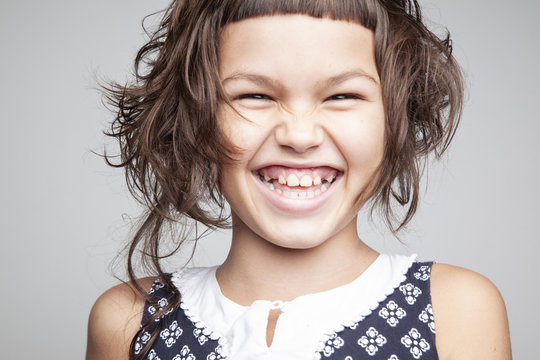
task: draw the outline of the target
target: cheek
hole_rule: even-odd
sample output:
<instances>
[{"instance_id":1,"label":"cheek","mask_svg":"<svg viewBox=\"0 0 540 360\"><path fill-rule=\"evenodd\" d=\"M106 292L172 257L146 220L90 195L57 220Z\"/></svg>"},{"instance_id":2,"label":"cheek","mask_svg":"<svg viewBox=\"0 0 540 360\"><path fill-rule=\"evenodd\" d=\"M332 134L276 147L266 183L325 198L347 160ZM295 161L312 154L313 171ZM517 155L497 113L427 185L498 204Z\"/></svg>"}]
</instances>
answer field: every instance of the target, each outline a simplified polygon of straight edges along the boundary
<instances>
[{"instance_id":1,"label":"cheek","mask_svg":"<svg viewBox=\"0 0 540 360\"><path fill-rule=\"evenodd\" d=\"M256 122L243 117L231 109L229 108L220 111L218 119L220 127L230 143L239 150L242 154L236 157L239 161L246 156L245 155L253 152L258 147L257 144L261 142L264 137L264 128Z\"/></svg>"},{"instance_id":2,"label":"cheek","mask_svg":"<svg viewBox=\"0 0 540 360\"><path fill-rule=\"evenodd\" d=\"M347 123L337 127L334 131L337 143L341 150L345 155L351 167L359 167L364 172L371 169L374 170L378 167L382 160L385 146L385 121L384 116L379 112L375 112L372 116L352 117L348 119Z\"/></svg>"},{"instance_id":3,"label":"cheek","mask_svg":"<svg viewBox=\"0 0 540 360\"><path fill-rule=\"evenodd\" d=\"M263 141L264 133L255 123L239 116L236 112L229 108L220 111L218 117L219 125L230 144L233 148L234 152L231 156L232 160L228 161L221 166L221 175L220 188L222 193L232 206L236 200L240 199L242 191L246 188L248 180L250 176L249 165L256 153Z\"/></svg>"}]
</instances>

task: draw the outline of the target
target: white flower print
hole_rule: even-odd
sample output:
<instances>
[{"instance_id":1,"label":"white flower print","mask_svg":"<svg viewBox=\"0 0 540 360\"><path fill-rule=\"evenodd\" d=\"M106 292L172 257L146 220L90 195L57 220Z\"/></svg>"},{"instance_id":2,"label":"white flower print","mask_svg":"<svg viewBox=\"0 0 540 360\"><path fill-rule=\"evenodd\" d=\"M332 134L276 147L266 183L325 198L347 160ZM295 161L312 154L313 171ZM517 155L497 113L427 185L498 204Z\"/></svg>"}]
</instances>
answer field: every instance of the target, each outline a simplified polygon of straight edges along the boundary
<instances>
[{"instance_id":1,"label":"white flower print","mask_svg":"<svg viewBox=\"0 0 540 360\"><path fill-rule=\"evenodd\" d=\"M193 330L193 334L198 341L200 345L202 345L208 341L211 333L211 331L205 328L196 328Z\"/></svg>"},{"instance_id":2,"label":"white flower print","mask_svg":"<svg viewBox=\"0 0 540 360\"><path fill-rule=\"evenodd\" d=\"M395 355L394 354L390 356L391 357L387 359L389 360L399 360L399 358Z\"/></svg>"},{"instance_id":3,"label":"white flower print","mask_svg":"<svg viewBox=\"0 0 540 360\"><path fill-rule=\"evenodd\" d=\"M218 345L215 349L215 351L208 355L206 359L209 360L220 360L224 358L222 355L222 351L223 349L221 345Z\"/></svg>"},{"instance_id":4,"label":"white flower print","mask_svg":"<svg viewBox=\"0 0 540 360\"><path fill-rule=\"evenodd\" d=\"M134 347L134 351L135 355L138 355L142 349L143 346L140 344L142 343L136 342Z\"/></svg>"},{"instance_id":5,"label":"white flower print","mask_svg":"<svg viewBox=\"0 0 540 360\"><path fill-rule=\"evenodd\" d=\"M426 281L430 278L430 273L431 269L429 266L425 266L425 265L419 268L417 272L414 273L414 277L419 280Z\"/></svg>"},{"instance_id":6,"label":"white flower print","mask_svg":"<svg viewBox=\"0 0 540 360\"><path fill-rule=\"evenodd\" d=\"M422 355L430 349L429 343L424 339L422 337L416 328L412 328L407 335L403 336L401 340L402 344L408 348L415 359L419 359Z\"/></svg>"},{"instance_id":7,"label":"white flower print","mask_svg":"<svg viewBox=\"0 0 540 360\"><path fill-rule=\"evenodd\" d=\"M344 340L340 337L339 337L337 333L334 333L327 341L323 350L323 353L325 357L329 357L334 353L335 349L337 349L341 348L344 344Z\"/></svg>"},{"instance_id":8,"label":"white flower print","mask_svg":"<svg viewBox=\"0 0 540 360\"><path fill-rule=\"evenodd\" d=\"M177 321L174 321L169 327L165 329L160 332L160 336L164 341L167 347L171 347L176 341L179 338L183 331L178 325Z\"/></svg>"},{"instance_id":9,"label":"white flower print","mask_svg":"<svg viewBox=\"0 0 540 360\"><path fill-rule=\"evenodd\" d=\"M159 280L155 280L149 292L149 294L153 294L156 291L160 289L165 287L165 285Z\"/></svg>"},{"instance_id":10,"label":"white flower print","mask_svg":"<svg viewBox=\"0 0 540 360\"><path fill-rule=\"evenodd\" d=\"M186 345L181 349L180 354L176 355L172 360L196 360L196 358L192 353L191 355L190 350L188 346Z\"/></svg>"},{"instance_id":11,"label":"white flower print","mask_svg":"<svg viewBox=\"0 0 540 360\"><path fill-rule=\"evenodd\" d=\"M405 295L405 300L406 300L408 304L413 305L416 301L417 297L422 293L421 289L417 287L410 283L407 284L403 285L402 284L399 288L401 292Z\"/></svg>"},{"instance_id":12,"label":"white flower print","mask_svg":"<svg viewBox=\"0 0 540 360\"><path fill-rule=\"evenodd\" d=\"M137 338L134 349L135 354L138 355L142 349L143 347L143 345L147 344L151 337L151 336L146 330L141 336Z\"/></svg>"},{"instance_id":13,"label":"white flower print","mask_svg":"<svg viewBox=\"0 0 540 360\"><path fill-rule=\"evenodd\" d=\"M147 360L161 360L157 355L155 351L155 350L152 349L148 354L147 356Z\"/></svg>"},{"instance_id":14,"label":"white flower print","mask_svg":"<svg viewBox=\"0 0 540 360\"><path fill-rule=\"evenodd\" d=\"M166 298L161 298L157 303L160 308L163 308L168 305L168 302Z\"/></svg>"},{"instance_id":15,"label":"white flower print","mask_svg":"<svg viewBox=\"0 0 540 360\"><path fill-rule=\"evenodd\" d=\"M423 310L419 316L419 318L422 322L427 323L432 333L435 333L435 325L433 313L432 305L428 303L427 308Z\"/></svg>"},{"instance_id":16,"label":"white flower print","mask_svg":"<svg viewBox=\"0 0 540 360\"><path fill-rule=\"evenodd\" d=\"M151 338L151 334L146 331L145 331L140 338L140 339L142 343L143 344L147 344L148 342Z\"/></svg>"},{"instance_id":17,"label":"white flower print","mask_svg":"<svg viewBox=\"0 0 540 360\"><path fill-rule=\"evenodd\" d=\"M158 304L160 310L167 306L168 305L168 301L166 298L162 298L157 302L157 306ZM154 315L157 311L157 309L152 305L151 304L148 308L148 312L152 315ZM162 318L174 311L174 308L171 308L165 313L161 315L160 316L160 317L155 320L156 322L160 320L159 318Z\"/></svg>"},{"instance_id":18,"label":"white flower print","mask_svg":"<svg viewBox=\"0 0 540 360\"><path fill-rule=\"evenodd\" d=\"M377 331L374 327L370 327L366 333L367 336L363 336L357 341L358 345L362 346L371 357L378 351L379 347L382 347L387 341L385 337Z\"/></svg>"},{"instance_id":19,"label":"white flower print","mask_svg":"<svg viewBox=\"0 0 540 360\"><path fill-rule=\"evenodd\" d=\"M385 319L390 326L395 327L399 322L402 318L406 316L405 310L398 306L394 301L391 301L386 304L386 306L381 308L379 312L379 316Z\"/></svg>"},{"instance_id":20,"label":"white flower print","mask_svg":"<svg viewBox=\"0 0 540 360\"><path fill-rule=\"evenodd\" d=\"M346 356L344 360L353 360L352 356Z\"/></svg>"}]
</instances>

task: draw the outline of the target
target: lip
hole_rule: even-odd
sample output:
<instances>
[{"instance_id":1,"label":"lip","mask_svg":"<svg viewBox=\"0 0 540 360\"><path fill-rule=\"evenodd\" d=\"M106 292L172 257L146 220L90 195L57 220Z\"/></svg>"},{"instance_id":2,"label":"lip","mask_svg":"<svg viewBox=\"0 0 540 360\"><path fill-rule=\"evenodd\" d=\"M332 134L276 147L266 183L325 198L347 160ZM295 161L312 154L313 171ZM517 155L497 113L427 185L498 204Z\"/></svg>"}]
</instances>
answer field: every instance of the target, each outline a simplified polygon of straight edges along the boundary
<instances>
[{"instance_id":1,"label":"lip","mask_svg":"<svg viewBox=\"0 0 540 360\"><path fill-rule=\"evenodd\" d=\"M259 164L257 168L253 168L252 171L257 171L266 167L273 166L278 166L290 168L295 169L305 169L310 168L327 167L335 169L339 172L343 172L343 168L340 166L331 162L326 163L314 162L299 163L295 162L286 162L288 161L281 162L279 163L271 162Z\"/></svg>"},{"instance_id":2,"label":"lip","mask_svg":"<svg viewBox=\"0 0 540 360\"><path fill-rule=\"evenodd\" d=\"M310 199L291 199L277 193L269 189L260 179L257 170L251 172L254 181L262 193L275 208L288 213L307 213L315 211L323 206L330 198L340 184L343 174L341 171L332 184L326 191L315 197ZM294 166L298 169L303 167ZM315 167L313 166L304 166L307 167Z\"/></svg>"}]
</instances>

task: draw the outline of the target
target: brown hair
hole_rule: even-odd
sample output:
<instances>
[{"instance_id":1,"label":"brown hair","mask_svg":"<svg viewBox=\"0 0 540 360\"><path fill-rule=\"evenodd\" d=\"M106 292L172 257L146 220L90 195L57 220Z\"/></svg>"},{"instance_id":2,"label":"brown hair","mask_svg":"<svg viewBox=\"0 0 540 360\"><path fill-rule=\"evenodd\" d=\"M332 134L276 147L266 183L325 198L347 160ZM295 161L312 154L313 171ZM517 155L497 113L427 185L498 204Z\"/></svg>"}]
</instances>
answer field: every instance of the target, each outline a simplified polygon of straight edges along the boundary
<instances>
[{"instance_id":1,"label":"brown hair","mask_svg":"<svg viewBox=\"0 0 540 360\"><path fill-rule=\"evenodd\" d=\"M139 51L135 60L135 81L125 85L112 84L105 88L106 99L118 111L108 134L118 140L120 147L120 161L115 163L112 156L105 155L109 165L124 168L129 189L149 210L130 244L128 256L128 275L139 291L153 301L138 284L134 270L134 257L141 250L143 262L151 267L172 293L169 305L147 321L132 342L130 358L141 359L151 342L135 356L134 347L138 336L166 311L179 305L180 295L161 268L159 260L176 252L186 236L180 236L172 252L162 253L165 224L190 218L211 228L226 227L228 218L224 211L225 201L219 190L220 164L233 159L235 150L227 141L217 124L216 113L219 105L228 101L224 96L218 74L218 52L220 33L227 23L253 17L277 14L299 14L356 22L373 31L375 38L375 57L381 80L386 117L385 154L372 198L374 208L378 204L390 229L396 233L410 221L417 208L420 176L426 156L431 153L440 156L448 147L460 118L463 98L463 84L461 70L453 58L449 35L441 40L424 25L418 1L413 0L202 0L197 1L175 0L166 11L157 30ZM395 201L406 209L403 218L397 217L392 206ZM159 325L152 334L157 337ZM218 208L218 213L208 210Z\"/></svg>"}]
</instances>

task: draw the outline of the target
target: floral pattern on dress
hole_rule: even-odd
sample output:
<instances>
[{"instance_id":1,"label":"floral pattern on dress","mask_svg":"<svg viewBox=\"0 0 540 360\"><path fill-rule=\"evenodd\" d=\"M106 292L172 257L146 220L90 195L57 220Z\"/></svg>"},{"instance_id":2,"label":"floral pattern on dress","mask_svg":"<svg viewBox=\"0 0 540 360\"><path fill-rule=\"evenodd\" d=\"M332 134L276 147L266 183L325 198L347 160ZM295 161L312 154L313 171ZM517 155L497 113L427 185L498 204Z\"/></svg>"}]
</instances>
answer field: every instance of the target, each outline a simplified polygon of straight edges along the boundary
<instances>
[{"instance_id":1,"label":"floral pattern on dress","mask_svg":"<svg viewBox=\"0 0 540 360\"><path fill-rule=\"evenodd\" d=\"M424 265L420 267L417 272L414 273L414 277L419 280L426 281L430 279L431 267L426 265Z\"/></svg>"},{"instance_id":2,"label":"floral pattern on dress","mask_svg":"<svg viewBox=\"0 0 540 360\"><path fill-rule=\"evenodd\" d=\"M212 332L208 329L204 328L196 328L193 330L193 334L198 341L200 345L204 345L210 338L209 337L211 333Z\"/></svg>"},{"instance_id":3,"label":"floral pattern on dress","mask_svg":"<svg viewBox=\"0 0 540 360\"><path fill-rule=\"evenodd\" d=\"M206 359L209 360L220 360L226 358L222 356L223 349L221 345L218 345L213 352L208 355Z\"/></svg>"},{"instance_id":4,"label":"floral pattern on dress","mask_svg":"<svg viewBox=\"0 0 540 360\"><path fill-rule=\"evenodd\" d=\"M181 335L183 331L175 320L169 327L165 329L160 332L160 338L163 339L167 347L171 347L178 339Z\"/></svg>"},{"instance_id":5,"label":"floral pattern on dress","mask_svg":"<svg viewBox=\"0 0 540 360\"><path fill-rule=\"evenodd\" d=\"M363 347L370 356L374 356L377 351L387 342L387 339L381 334L373 327L370 327L366 333L367 334L363 336L356 342L362 347Z\"/></svg>"},{"instance_id":6,"label":"floral pattern on dress","mask_svg":"<svg viewBox=\"0 0 540 360\"><path fill-rule=\"evenodd\" d=\"M438 360L435 345L435 329L430 294L430 263L415 263L408 270L402 282L366 314L352 321L343 323L327 335L323 337L314 358L329 360L356 360L368 358L376 360ZM177 306L162 317L162 324L157 336L145 358L147 360L215 360L234 359L234 355L229 356L226 341L193 317L189 310ZM160 287L153 290L152 297L156 307L163 306L171 294L166 287ZM135 351L141 351L151 340L152 330L148 329L137 340ZM143 322L149 319L151 306L147 302ZM188 337L182 333L194 335Z\"/></svg>"},{"instance_id":7,"label":"floral pattern on dress","mask_svg":"<svg viewBox=\"0 0 540 360\"><path fill-rule=\"evenodd\" d=\"M146 345L151 338L151 334L146 331L144 331L142 335L138 337L135 344L134 349L135 354L138 355L144 346L145 345Z\"/></svg>"},{"instance_id":8,"label":"floral pattern on dress","mask_svg":"<svg viewBox=\"0 0 540 360\"><path fill-rule=\"evenodd\" d=\"M157 301L158 310L154 305L149 305L147 309L148 313L153 316L157 311L162 309L169 305L167 298L163 297ZM158 323L162 317L163 318L175 310L173 309L169 309L169 310L154 320Z\"/></svg>"},{"instance_id":9,"label":"floral pattern on dress","mask_svg":"<svg viewBox=\"0 0 540 360\"><path fill-rule=\"evenodd\" d=\"M409 305L413 305L416 301L416 300L422 293L421 289L411 283L408 283L400 286L399 289L405 296L405 299Z\"/></svg>"},{"instance_id":10,"label":"floral pattern on dress","mask_svg":"<svg viewBox=\"0 0 540 360\"><path fill-rule=\"evenodd\" d=\"M389 301L379 312L379 316L385 319L390 326L396 327L400 320L402 319L407 315L405 310L397 305L394 301Z\"/></svg>"},{"instance_id":11,"label":"floral pattern on dress","mask_svg":"<svg viewBox=\"0 0 540 360\"><path fill-rule=\"evenodd\" d=\"M329 357L333 354L335 350L341 348L344 344L343 338L339 337L337 333L335 333L327 340L323 350L322 349L323 354L325 357Z\"/></svg>"},{"instance_id":12,"label":"floral pattern on dress","mask_svg":"<svg viewBox=\"0 0 540 360\"><path fill-rule=\"evenodd\" d=\"M428 324L428 326L432 333L435 334L435 325L433 312L432 305L428 304L424 310L423 310L419 316L419 320L420 320L424 323Z\"/></svg>"},{"instance_id":13,"label":"floral pattern on dress","mask_svg":"<svg viewBox=\"0 0 540 360\"><path fill-rule=\"evenodd\" d=\"M161 360L159 356L157 355L155 350L153 349L148 353L147 358L147 360Z\"/></svg>"},{"instance_id":14,"label":"floral pattern on dress","mask_svg":"<svg viewBox=\"0 0 540 360\"><path fill-rule=\"evenodd\" d=\"M185 344L181 350L180 349L180 354L176 355L172 360L196 360L196 357L192 354L191 353L189 347L186 345Z\"/></svg>"},{"instance_id":15,"label":"floral pattern on dress","mask_svg":"<svg viewBox=\"0 0 540 360\"><path fill-rule=\"evenodd\" d=\"M156 279L153 284L148 293L150 294L150 295L154 293L160 289L163 289L165 286L163 282L158 279Z\"/></svg>"},{"instance_id":16,"label":"floral pattern on dress","mask_svg":"<svg viewBox=\"0 0 540 360\"><path fill-rule=\"evenodd\" d=\"M161 309L167 306L168 304L168 300L165 298L160 298L162 299L158 300L158 303L157 303L160 308Z\"/></svg>"},{"instance_id":17,"label":"floral pattern on dress","mask_svg":"<svg viewBox=\"0 0 540 360\"><path fill-rule=\"evenodd\" d=\"M408 335L403 336L401 340L402 344L408 348L415 359L420 359L421 356L430 349L429 343L424 339L416 328L414 328L409 331Z\"/></svg>"}]
</instances>

